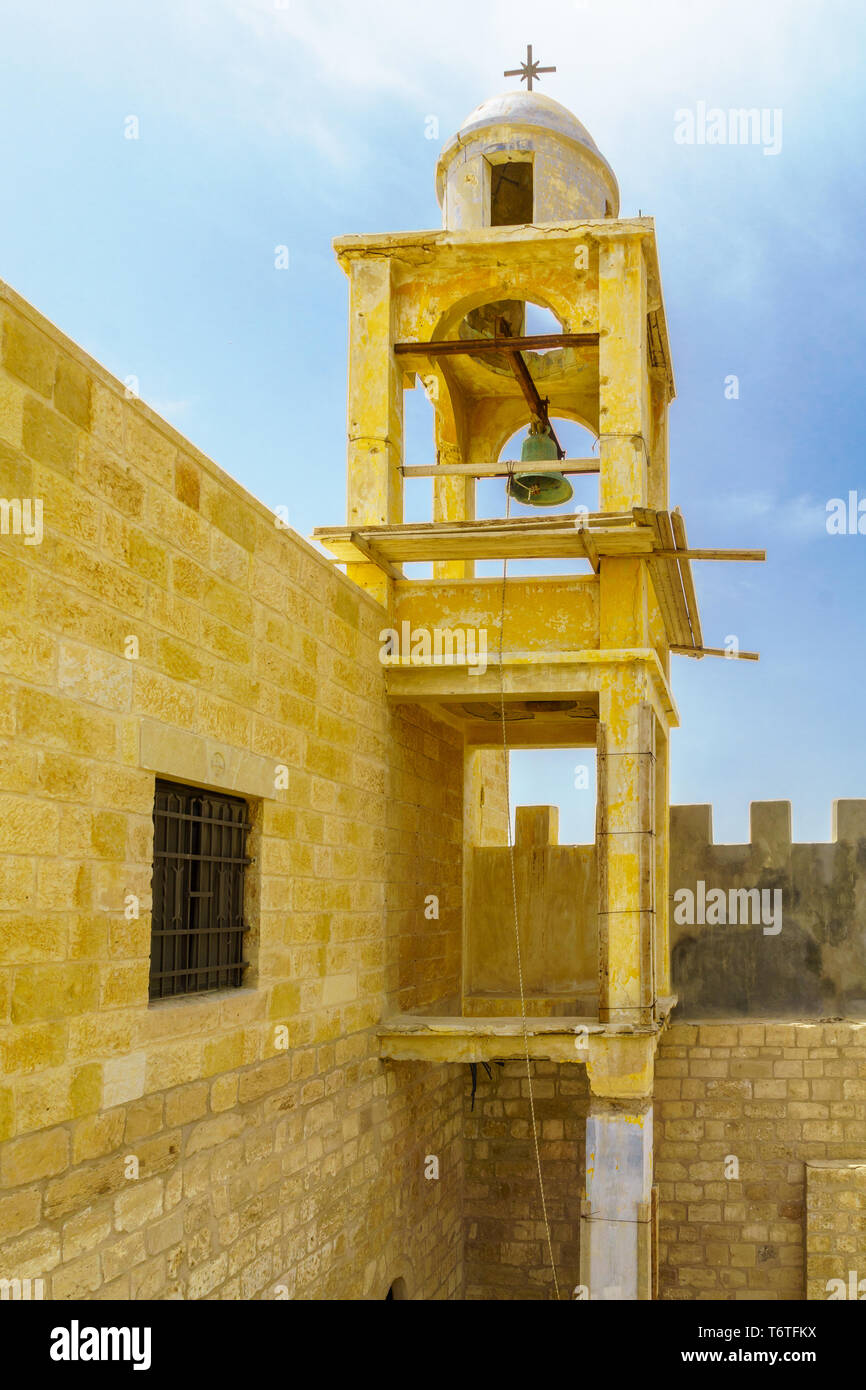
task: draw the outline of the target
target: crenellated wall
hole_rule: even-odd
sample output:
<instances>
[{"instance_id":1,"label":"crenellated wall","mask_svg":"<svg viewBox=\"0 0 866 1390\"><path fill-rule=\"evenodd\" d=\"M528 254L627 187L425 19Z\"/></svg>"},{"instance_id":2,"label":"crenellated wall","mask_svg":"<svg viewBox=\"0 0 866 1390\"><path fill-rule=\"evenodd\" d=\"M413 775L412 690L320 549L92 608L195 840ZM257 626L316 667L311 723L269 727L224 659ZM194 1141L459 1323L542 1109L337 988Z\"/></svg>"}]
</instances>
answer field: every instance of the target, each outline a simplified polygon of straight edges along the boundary
<instances>
[{"instance_id":1,"label":"crenellated wall","mask_svg":"<svg viewBox=\"0 0 866 1390\"><path fill-rule=\"evenodd\" d=\"M833 806L833 841L821 844L792 844L790 802L752 802L749 844L713 844L711 805L671 806L669 919L671 938L673 989L678 996L677 1017L866 1018L866 800L839 800ZM558 845L556 807L520 807L516 812L515 855L519 918L524 934L524 980L536 1013L593 1012L596 995L596 878L594 845ZM467 1012L511 1012L517 988L513 938L509 850L502 844L470 850L465 981Z\"/></svg>"},{"instance_id":2,"label":"crenellated wall","mask_svg":"<svg viewBox=\"0 0 866 1390\"><path fill-rule=\"evenodd\" d=\"M790 802L752 802L749 844L713 844L712 809L709 805L671 807L670 916L673 984L679 999L679 1017L866 1018L866 800L840 800L833 803L833 841L813 844L792 843Z\"/></svg>"}]
</instances>

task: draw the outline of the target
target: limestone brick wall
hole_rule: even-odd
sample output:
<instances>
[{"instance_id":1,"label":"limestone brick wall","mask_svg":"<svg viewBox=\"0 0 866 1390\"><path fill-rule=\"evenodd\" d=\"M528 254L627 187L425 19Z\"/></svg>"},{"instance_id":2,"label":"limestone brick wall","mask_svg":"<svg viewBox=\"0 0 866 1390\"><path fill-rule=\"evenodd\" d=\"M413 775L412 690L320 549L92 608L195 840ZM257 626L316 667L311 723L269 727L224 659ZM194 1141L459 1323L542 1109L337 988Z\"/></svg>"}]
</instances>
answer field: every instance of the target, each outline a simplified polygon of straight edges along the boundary
<instances>
[{"instance_id":1,"label":"limestone brick wall","mask_svg":"<svg viewBox=\"0 0 866 1390\"><path fill-rule=\"evenodd\" d=\"M44 535L33 544L6 509L0 548L0 1277L44 1278L47 1297L384 1297L392 1278L404 1277L410 1297L454 1297L461 1285L461 1073L458 1068L389 1067L378 1061L374 1029L386 1009L425 1007L460 995L463 758L459 735L420 710L388 711L377 652L383 611L309 547L8 289L0 286L0 498L42 504ZM242 989L148 1005L153 792L157 775L246 796L253 822L248 875L249 967ZM427 1153L440 1157L440 1181L422 1178ZM424 916L428 894L439 897L439 917Z\"/></svg>"},{"instance_id":2,"label":"limestone brick wall","mask_svg":"<svg viewBox=\"0 0 866 1390\"><path fill-rule=\"evenodd\" d=\"M510 1062L494 1066L491 1080L480 1067L474 1113L471 1108L469 1079L464 1094L465 1158L466 1298L503 1301L552 1298L552 1278L540 1201L531 1126L525 1062ZM545 1192L561 1299L571 1297L580 1280L580 1210L585 1168L585 1128L589 1094L585 1068L538 1061L533 1065L534 1093Z\"/></svg>"},{"instance_id":3,"label":"limestone brick wall","mask_svg":"<svg viewBox=\"0 0 866 1390\"><path fill-rule=\"evenodd\" d=\"M812 1300L859 1301L866 1299L866 1156L858 1160L808 1160L806 1167L806 1260L807 1298ZM866 1144L860 1152L866 1155Z\"/></svg>"},{"instance_id":4,"label":"limestone brick wall","mask_svg":"<svg viewBox=\"0 0 866 1390\"><path fill-rule=\"evenodd\" d=\"M675 1023L662 1039L656 1064L655 1099L655 1176L659 1192L660 1248L660 1297L670 1299L735 1299L800 1300L806 1297L807 1165L818 1159L839 1164L866 1156L866 1023ZM866 1240L862 1210L841 1201L841 1193L855 1190L850 1176L829 1204L843 1219L844 1229L830 1222L841 1238L821 1251L820 1277L826 1285L831 1265L845 1281L858 1258L866 1278ZM828 1230L809 1213L810 1250L819 1251L814 1239ZM817 1296L810 1274L809 1298ZM813 1195L811 1206L816 1214L819 1200ZM817 1180L809 1167L813 1194Z\"/></svg>"}]
</instances>

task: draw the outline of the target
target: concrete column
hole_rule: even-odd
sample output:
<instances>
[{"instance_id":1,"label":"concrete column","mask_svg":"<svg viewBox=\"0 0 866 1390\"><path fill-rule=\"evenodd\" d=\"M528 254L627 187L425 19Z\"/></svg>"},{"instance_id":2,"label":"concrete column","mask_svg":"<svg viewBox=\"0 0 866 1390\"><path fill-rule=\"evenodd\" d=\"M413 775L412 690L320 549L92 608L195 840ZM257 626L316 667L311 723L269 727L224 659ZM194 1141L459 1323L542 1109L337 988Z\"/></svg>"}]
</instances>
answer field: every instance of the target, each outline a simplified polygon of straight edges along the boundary
<instances>
[{"instance_id":1,"label":"concrete column","mask_svg":"<svg viewBox=\"0 0 866 1390\"><path fill-rule=\"evenodd\" d=\"M647 504L647 451L650 446L649 380L647 370L646 325L646 275L641 239L637 236L604 239L599 247L599 356L600 452L599 511L614 512Z\"/></svg>"},{"instance_id":2,"label":"concrete column","mask_svg":"<svg viewBox=\"0 0 866 1390\"><path fill-rule=\"evenodd\" d=\"M643 1300L651 1297L651 1229L650 1220L652 1173L653 1113L650 1099L626 1101L593 1097L586 1127L586 1195L581 1226L581 1282L588 1288L591 1301Z\"/></svg>"},{"instance_id":3,"label":"concrete column","mask_svg":"<svg viewBox=\"0 0 866 1390\"><path fill-rule=\"evenodd\" d=\"M403 516L403 485L400 470L403 452L403 377L393 353L391 261L362 259L351 262L350 289L348 404L347 417L347 524L362 526L402 523ZM349 565L347 574L385 604L389 603L391 582L374 564Z\"/></svg>"},{"instance_id":4,"label":"concrete column","mask_svg":"<svg viewBox=\"0 0 866 1390\"><path fill-rule=\"evenodd\" d=\"M596 855L598 888L599 1022L631 1026L652 1023L654 992L654 911L656 880L654 821L653 713L633 681L623 679L617 688L601 692L598 737Z\"/></svg>"},{"instance_id":5,"label":"concrete column","mask_svg":"<svg viewBox=\"0 0 866 1390\"><path fill-rule=\"evenodd\" d=\"M435 442L437 462L444 465L467 463L467 431L464 408L447 362L432 365L428 382L433 382L435 419ZM476 479L462 477L447 477L433 480L433 521L458 521L475 519ZM475 573L474 561L448 560L433 563L433 578L446 580L472 578Z\"/></svg>"}]
</instances>

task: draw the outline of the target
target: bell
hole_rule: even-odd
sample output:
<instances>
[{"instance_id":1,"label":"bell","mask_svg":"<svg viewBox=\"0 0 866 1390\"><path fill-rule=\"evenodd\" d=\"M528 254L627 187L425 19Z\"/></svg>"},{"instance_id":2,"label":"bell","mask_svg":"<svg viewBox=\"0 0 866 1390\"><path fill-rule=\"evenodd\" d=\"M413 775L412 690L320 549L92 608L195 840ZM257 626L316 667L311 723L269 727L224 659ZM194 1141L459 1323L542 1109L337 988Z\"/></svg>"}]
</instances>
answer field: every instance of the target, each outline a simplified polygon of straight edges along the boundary
<instances>
[{"instance_id":1,"label":"bell","mask_svg":"<svg viewBox=\"0 0 866 1390\"><path fill-rule=\"evenodd\" d=\"M566 502L573 496L573 489L561 472L534 472L530 470L510 475L507 487L508 494L517 501L530 506L550 506ZM521 453L521 464L528 464L542 460L554 460L558 458L558 450L547 425L532 423L530 433L523 442Z\"/></svg>"}]
</instances>

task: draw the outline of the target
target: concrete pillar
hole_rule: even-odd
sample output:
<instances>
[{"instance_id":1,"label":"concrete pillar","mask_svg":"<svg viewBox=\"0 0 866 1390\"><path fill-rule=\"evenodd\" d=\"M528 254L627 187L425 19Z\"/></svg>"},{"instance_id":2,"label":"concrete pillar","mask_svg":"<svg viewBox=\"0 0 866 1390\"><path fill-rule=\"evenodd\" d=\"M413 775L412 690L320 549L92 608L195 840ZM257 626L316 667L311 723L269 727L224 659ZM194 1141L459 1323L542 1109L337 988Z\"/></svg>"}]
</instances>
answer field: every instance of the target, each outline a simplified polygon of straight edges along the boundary
<instances>
[{"instance_id":1,"label":"concrete pillar","mask_svg":"<svg viewBox=\"0 0 866 1390\"><path fill-rule=\"evenodd\" d=\"M432 364L428 381L434 387L435 435L436 461L443 465L467 463L468 437L464 406L447 362ZM461 521L475 519L476 479L462 477L446 477L433 479L433 521ZM433 563L433 578L447 580L475 577L475 562L470 560L447 560Z\"/></svg>"},{"instance_id":2,"label":"concrete pillar","mask_svg":"<svg viewBox=\"0 0 866 1390\"><path fill-rule=\"evenodd\" d=\"M403 516L403 486L400 468L403 458L403 375L393 354L391 263L385 260L353 260L350 275L349 364L347 415L347 521L351 527L402 523ZM390 599L391 581L373 564L350 565L346 573L386 606Z\"/></svg>"},{"instance_id":3,"label":"concrete pillar","mask_svg":"<svg viewBox=\"0 0 866 1390\"><path fill-rule=\"evenodd\" d=\"M651 1217L653 1116L651 1100L617 1101L593 1097L586 1127L586 1194L581 1225L581 1279L593 1301L643 1300L651 1297Z\"/></svg>"},{"instance_id":4,"label":"concrete pillar","mask_svg":"<svg viewBox=\"0 0 866 1390\"><path fill-rule=\"evenodd\" d=\"M652 1023L655 996L654 919L656 876L654 833L655 770L653 765L654 723L651 709L625 677L615 690L602 691L598 734L596 856L598 886L599 1022L621 1025L636 1025Z\"/></svg>"},{"instance_id":5,"label":"concrete pillar","mask_svg":"<svg viewBox=\"0 0 866 1390\"><path fill-rule=\"evenodd\" d=\"M634 236L602 241L599 250L599 322L601 333L599 348L600 465L599 502L600 512L613 512L647 504L647 453L650 431L649 392L646 341L646 277L641 239Z\"/></svg>"}]
</instances>

